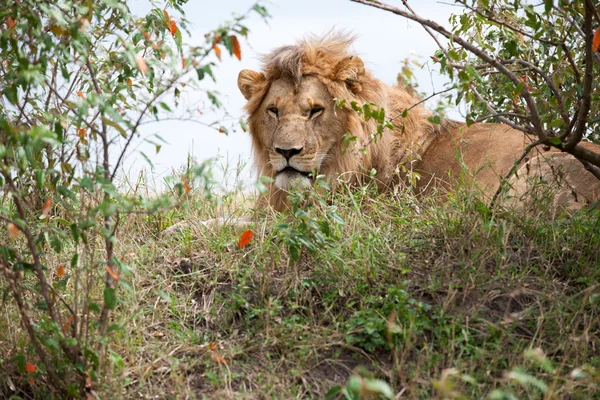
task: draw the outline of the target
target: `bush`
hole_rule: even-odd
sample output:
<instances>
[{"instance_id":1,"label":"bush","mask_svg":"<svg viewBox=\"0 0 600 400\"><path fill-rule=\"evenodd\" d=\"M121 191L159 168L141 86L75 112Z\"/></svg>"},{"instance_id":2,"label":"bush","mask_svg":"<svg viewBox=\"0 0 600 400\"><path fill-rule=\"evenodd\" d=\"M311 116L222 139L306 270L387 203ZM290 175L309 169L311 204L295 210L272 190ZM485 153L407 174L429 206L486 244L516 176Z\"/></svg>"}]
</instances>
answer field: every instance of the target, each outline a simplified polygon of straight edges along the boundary
<instances>
[{"instance_id":1,"label":"bush","mask_svg":"<svg viewBox=\"0 0 600 400\"><path fill-rule=\"evenodd\" d=\"M119 292L133 290L127 283L131 268L117 254L121 233L119 228L130 214L161 212L183 203L191 190L203 191L204 167L192 168L175 186L172 194L147 198L133 189L125 194L116 185L117 175L125 157L140 134L139 127L148 120L159 120L168 114L186 89L197 88L203 79L213 76L213 53L221 58L221 46L240 59L240 38L249 31L243 24L246 14L205 35L205 43L199 46L184 46L182 33L188 29L182 6L187 0L168 1L165 9L154 8L143 18L135 17L124 2L114 0L45 2L24 0L5 3L0 10L0 20L4 26L0 40L2 95L0 102L0 219L7 228L0 238L0 266L6 282L2 285L5 300L10 295L16 306L12 321L18 321L27 334L28 343L12 343L12 362L3 363L2 368L16 368L34 384L23 392L39 391L62 398L83 396L90 393L108 371L122 364L120 356L111 350L111 341L124 333L124 321L113 319L113 310L127 306ZM220 106L218 95L205 90L207 99L216 107ZM267 17L266 9L257 3L251 10Z\"/></svg>"}]
</instances>

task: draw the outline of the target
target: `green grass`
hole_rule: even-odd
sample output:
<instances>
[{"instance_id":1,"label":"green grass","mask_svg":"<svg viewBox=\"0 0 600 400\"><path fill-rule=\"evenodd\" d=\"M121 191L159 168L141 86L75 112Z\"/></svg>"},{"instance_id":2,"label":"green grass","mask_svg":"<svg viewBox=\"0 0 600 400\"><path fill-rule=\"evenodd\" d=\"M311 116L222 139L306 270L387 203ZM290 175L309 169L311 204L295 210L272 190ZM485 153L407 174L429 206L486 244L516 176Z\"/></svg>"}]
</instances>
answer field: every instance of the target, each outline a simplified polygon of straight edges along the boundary
<instances>
[{"instance_id":1,"label":"green grass","mask_svg":"<svg viewBox=\"0 0 600 400\"><path fill-rule=\"evenodd\" d=\"M377 379L387 382L397 398L600 399L600 213L581 211L569 217L551 218L505 209L491 215L470 192L455 193L443 205L405 193L379 196L368 188L363 190L342 189L326 201L312 193L285 215L261 209L256 215L252 243L242 249L237 246L240 231L231 227L191 229L165 239L157 233L174 222L209 219L222 212L249 213L252 201L231 194L218 207L193 193L189 206L160 216L131 215L124 222L117 252L130 267L113 320L124 327L113 332L108 378L96 388L101 398L291 399L324 397L331 388L365 386ZM0 333L15 343L25 334L6 320L0 324ZM4 311L14 313L9 302L3 305Z\"/></svg>"}]
</instances>

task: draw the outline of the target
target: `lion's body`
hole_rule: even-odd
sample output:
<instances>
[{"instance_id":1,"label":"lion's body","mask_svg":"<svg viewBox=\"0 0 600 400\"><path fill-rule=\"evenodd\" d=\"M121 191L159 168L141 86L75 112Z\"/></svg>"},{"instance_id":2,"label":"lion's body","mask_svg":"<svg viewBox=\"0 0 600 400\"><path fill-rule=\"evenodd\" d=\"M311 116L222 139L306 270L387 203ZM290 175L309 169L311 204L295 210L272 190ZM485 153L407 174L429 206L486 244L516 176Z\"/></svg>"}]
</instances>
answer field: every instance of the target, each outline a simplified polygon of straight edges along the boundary
<instances>
[{"instance_id":1,"label":"lion's body","mask_svg":"<svg viewBox=\"0 0 600 400\"><path fill-rule=\"evenodd\" d=\"M295 186L310 186L308 174L315 171L332 178L342 177L351 182L361 182L375 169L379 188L391 188L413 171L420 176L416 187L422 191L441 186L451 190L460 178L468 177L489 198L497 191L502 177L508 173L533 139L523 133L502 124L475 124L470 127L456 122L444 121L437 125L429 122L430 112L421 105L413 106L420 101L403 88L386 85L370 75L359 58L347 53L351 40L346 37L329 37L321 39L313 39L277 49L264 58L263 72L242 71L238 79L240 89L248 101L249 122L258 174L272 177L274 181L269 193L269 202L277 209L284 209L287 190ZM528 155L516 176L512 177L513 194L519 196L527 192L531 175L550 181L560 180L553 204L559 206L588 203L600 196L600 182L570 155L536 147ZM376 140L370 139L378 126L374 120L367 121L350 108L351 101L358 104L373 103L386 110L386 118L397 116L393 121L393 132L387 130ZM346 100L342 108L335 106L337 100ZM600 146L585 144L591 148L600 151ZM407 108L409 114L401 116Z\"/></svg>"}]
</instances>

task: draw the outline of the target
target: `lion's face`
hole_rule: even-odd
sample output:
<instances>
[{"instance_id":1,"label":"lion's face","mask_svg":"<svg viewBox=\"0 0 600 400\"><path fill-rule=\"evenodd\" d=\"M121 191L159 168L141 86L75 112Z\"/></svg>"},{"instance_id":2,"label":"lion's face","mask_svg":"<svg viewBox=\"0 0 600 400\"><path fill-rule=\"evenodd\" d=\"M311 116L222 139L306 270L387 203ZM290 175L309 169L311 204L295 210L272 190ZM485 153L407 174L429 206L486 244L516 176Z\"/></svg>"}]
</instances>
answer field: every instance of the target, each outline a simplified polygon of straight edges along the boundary
<instances>
[{"instance_id":1,"label":"lion's face","mask_svg":"<svg viewBox=\"0 0 600 400\"><path fill-rule=\"evenodd\" d=\"M290 189L294 187L307 187L311 185L313 175L322 171L335 146L344 132L340 112L336 112L334 99L320 80L312 76L304 76L297 86L291 79L281 78L272 82L259 108L255 114L255 122L264 129L252 133L261 136L256 138L274 173L275 185L282 189Z\"/></svg>"}]
</instances>

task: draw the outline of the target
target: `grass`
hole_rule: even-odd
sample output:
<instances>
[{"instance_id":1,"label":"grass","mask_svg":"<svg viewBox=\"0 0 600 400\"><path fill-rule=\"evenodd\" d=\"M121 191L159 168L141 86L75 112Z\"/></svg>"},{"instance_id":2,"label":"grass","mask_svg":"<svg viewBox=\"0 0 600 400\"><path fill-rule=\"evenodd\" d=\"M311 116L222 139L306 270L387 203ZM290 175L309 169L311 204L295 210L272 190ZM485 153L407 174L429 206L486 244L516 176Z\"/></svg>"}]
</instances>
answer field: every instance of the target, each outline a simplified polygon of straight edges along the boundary
<instances>
[{"instance_id":1,"label":"grass","mask_svg":"<svg viewBox=\"0 0 600 400\"><path fill-rule=\"evenodd\" d=\"M96 388L100 398L290 399L303 398L345 398L362 391L362 398L378 398L374 392L387 389L380 381L386 381L396 398L549 399L600 399L600 213L581 211L569 217L554 218L508 210L490 213L469 190L458 190L443 204L417 198L405 190L396 195L378 195L369 188L351 190L343 188L325 200L314 192L297 197L292 214L277 214L264 209L257 212L251 243L243 249L238 246L240 231L228 226L211 229L196 227L164 239L159 230L178 221L205 220L227 211L239 215L250 212L252 202L238 193L228 194L217 207L200 193L191 192L189 206L158 216L131 215L122 223L118 254L130 268L114 318L123 327L111 332L112 346L107 379ZM1 305L8 318L0 326L0 334L12 343L23 343L24 333L9 321L11 302ZM0 373L1 393L8 393L6 376ZM11 354L0 350L5 362Z\"/></svg>"}]
</instances>

